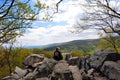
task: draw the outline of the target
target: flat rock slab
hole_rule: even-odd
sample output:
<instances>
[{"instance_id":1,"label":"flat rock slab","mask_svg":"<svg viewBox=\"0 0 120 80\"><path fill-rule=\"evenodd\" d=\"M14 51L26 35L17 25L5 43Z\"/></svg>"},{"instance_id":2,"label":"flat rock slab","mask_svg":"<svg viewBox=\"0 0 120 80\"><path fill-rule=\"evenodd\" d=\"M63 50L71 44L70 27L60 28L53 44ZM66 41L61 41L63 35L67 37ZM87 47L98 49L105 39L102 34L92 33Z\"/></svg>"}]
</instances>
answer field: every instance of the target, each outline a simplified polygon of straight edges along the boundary
<instances>
[{"instance_id":1,"label":"flat rock slab","mask_svg":"<svg viewBox=\"0 0 120 80\"><path fill-rule=\"evenodd\" d=\"M66 61L59 61L61 62L57 62L59 63L55 65L54 72L57 73L65 73L70 72L69 67Z\"/></svg>"},{"instance_id":2,"label":"flat rock slab","mask_svg":"<svg viewBox=\"0 0 120 80\"><path fill-rule=\"evenodd\" d=\"M82 76L80 72L80 71L77 66L69 66L70 71L72 72L73 78L75 80L82 80Z\"/></svg>"},{"instance_id":3,"label":"flat rock slab","mask_svg":"<svg viewBox=\"0 0 120 80\"><path fill-rule=\"evenodd\" d=\"M67 62L62 60L57 63L59 64L56 64L52 74L51 80L74 80L72 74L73 73L69 70L69 66Z\"/></svg>"}]
</instances>

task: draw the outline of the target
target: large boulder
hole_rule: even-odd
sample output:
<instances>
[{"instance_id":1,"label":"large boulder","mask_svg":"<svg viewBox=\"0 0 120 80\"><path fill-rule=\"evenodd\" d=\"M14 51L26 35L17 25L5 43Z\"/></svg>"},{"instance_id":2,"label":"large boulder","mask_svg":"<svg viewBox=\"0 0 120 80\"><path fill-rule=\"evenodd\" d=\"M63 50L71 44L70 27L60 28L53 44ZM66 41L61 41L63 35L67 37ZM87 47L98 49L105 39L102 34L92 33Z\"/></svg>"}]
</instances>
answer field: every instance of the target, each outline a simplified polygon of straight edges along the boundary
<instances>
[{"instance_id":1,"label":"large boulder","mask_svg":"<svg viewBox=\"0 0 120 80\"><path fill-rule=\"evenodd\" d=\"M23 77L26 73L27 75L27 70L24 70L20 68L17 66L16 65L15 72L18 76Z\"/></svg>"},{"instance_id":2,"label":"large boulder","mask_svg":"<svg viewBox=\"0 0 120 80\"><path fill-rule=\"evenodd\" d=\"M106 60L107 61L115 61L120 60L120 54L116 53L115 51L105 50L100 50L96 52L95 52L93 56L89 59L90 67L94 68L99 71Z\"/></svg>"},{"instance_id":3,"label":"large boulder","mask_svg":"<svg viewBox=\"0 0 120 80\"><path fill-rule=\"evenodd\" d=\"M38 77L40 78L41 77L48 77L51 73L52 75L52 71L53 71L55 66L58 62L56 60L52 59L47 59L43 61L42 65L41 65L37 67L39 69L37 69L39 73L35 76Z\"/></svg>"},{"instance_id":4,"label":"large boulder","mask_svg":"<svg viewBox=\"0 0 120 80\"><path fill-rule=\"evenodd\" d=\"M77 65L79 60L79 57L71 57L68 62L70 66L71 65Z\"/></svg>"},{"instance_id":5,"label":"large boulder","mask_svg":"<svg viewBox=\"0 0 120 80\"><path fill-rule=\"evenodd\" d=\"M54 70L52 74L51 80L74 80L72 74L72 73L69 69L68 63L65 61L59 61L57 65L56 63Z\"/></svg>"},{"instance_id":6,"label":"large boulder","mask_svg":"<svg viewBox=\"0 0 120 80\"><path fill-rule=\"evenodd\" d=\"M65 55L65 60L68 61L70 61L68 60L72 57L71 53Z\"/></svg>"},{"instance_id":7,"label":"large boulder","mask_svg":"<svg viewBox=\"0 0 120 80\"><path fill-rule=\"evenodd\" d=\"M101 69L101 72L106 76L110 79L108 80L120 80L120 64L116 62L110 61L105 61Z\"/></svg>"},{"instance_id":8,"label":"large boulder","mask_svg":"<svg viewBox=\"0 0 120 80\"><path fill-rule=\"evenodd\" d=\"M84 68L87 72L90 68L90 65L88 64L90 64L88 59L91 57L88 55L86 56L80 57L78 61L77 60L77 65L79 68L80 69Z\"/></svg>"},{"instance_id":9,"label":"large boulder","mask_svg":"<svg viewBox=\"0 0 120 80\"><path fill-rule=\"evenodd\" d=\"M35 67L40 64L42 64L40 63L44 60L44 56L42 55L37 54L33 54L29 56L23 61L23 64L26 66L30 66Z\"/></svg>"},{"instance_id":10,"label":"large boulder","mask_svg":"<svg viewBox=\"0 0 120 80\"><path fill-rule=\"evenodd\" d=\"M35 80L36 79L36 75L40 72L37 71L37 67L33 72L29 72L27 75L23 76L23 78L17 80Z\"/></svg>"},{"instance_id":11,"label":"large boulder","mask_svg":"<svg viewBox=\"0 0 120 80\"><path fill-rule=\"evenodd\" d=\"M80 69L83 69L83 67L86 71L90 69L90 65L89 60L90 56L88 54L87 56L79 57L71 57L68 61L69 65L78 65L76 66Z\"/></svg>"},{"instance_id":12,"label":"large boulder","mask_svg":"<svg viewBox=\"0 0 120 80\"><path fill-rule=\"evenodd\" d=\"M73 80L82 80L82 76L80 71L77 66L69 66L70 71L72 72Z\"/></svg>"},{"instance_id":13,"label":"large boulder","mask_svg":"<svg viewBox=\"0 0 120 80\"><path fill-rule=\"evenodd\" d=\"M29 80L33 79L31 80L41 79L41 80L45 78L49 77L50 74L52 74L52 72L54 69L54 67L57 63L58 62L52 59L44 59L44 60L41 65L39 65L31 72L30 72L21 79L24 80Z\"/></svg>"}]
</instances>

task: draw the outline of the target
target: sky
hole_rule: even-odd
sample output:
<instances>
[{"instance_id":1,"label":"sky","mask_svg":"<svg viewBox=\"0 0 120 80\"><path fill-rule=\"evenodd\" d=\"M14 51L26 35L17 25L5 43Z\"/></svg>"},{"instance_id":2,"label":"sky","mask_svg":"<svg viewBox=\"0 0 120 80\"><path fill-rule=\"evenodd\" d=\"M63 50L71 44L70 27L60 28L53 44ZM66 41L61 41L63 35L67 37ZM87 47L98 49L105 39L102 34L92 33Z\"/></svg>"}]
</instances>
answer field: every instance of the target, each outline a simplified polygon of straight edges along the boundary
<instances>
[{"instance_id":1,"label":"sky","mask_svg":"<svg viewBox=\"0 0 120 80\"><path fill-rule=\"evenodd\" d=\"M92 29L91 29L84 31L80 32L82 33L77 34L71 33L71 30L74 30L73 26L75 23L78 18L79 20L80 13L81 15L84 11L83 12L83 7L79 5L87 2L84 1L86 0L62 0L64 1L59 4L59 12L53 15L52 21L47 22L39 21L34 21L32 25L33 28L31 29L27 29L25 34L16 40L19 40L16 42L24 46L34 46L45 45L55 43L67 42L69 41L76 40L93 39L94 39L98 38L97 31ZM52 7L51 8L55 7L55 3L56 3L60 0L40 0L44 3L45 3ZM37 17L39 19L40 19L45 15L44 11L41 11ZM32 3L35 3L36 1L37 0L32 0Z\"/></svg>"}]
</instances>

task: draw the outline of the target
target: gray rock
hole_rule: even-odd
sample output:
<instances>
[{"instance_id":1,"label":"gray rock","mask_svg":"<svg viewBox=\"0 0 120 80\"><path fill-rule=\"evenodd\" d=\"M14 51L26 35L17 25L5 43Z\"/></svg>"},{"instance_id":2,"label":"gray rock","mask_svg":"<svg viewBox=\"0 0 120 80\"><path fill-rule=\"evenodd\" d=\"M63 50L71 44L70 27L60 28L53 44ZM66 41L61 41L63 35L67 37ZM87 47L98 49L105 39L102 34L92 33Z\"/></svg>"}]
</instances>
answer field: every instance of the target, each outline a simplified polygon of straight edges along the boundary
<instances>
[{"instance_id":1,"label":"gray rock","mask_svg":"<svg viewBox=\"0 0 120 80\"><path fill-rule=\"evenodd\" d=\"M39 69L37 68L35 68L34 71L28 73L22 78L19 80L28 80L35 79L37 74L40 72L36 71Z\"/></svg>"},{"instance_id":2,"label":"gray rock","mask_svg":"<svg viewBox=\"0 0 120 80\"><path fill-rule=\"evenodd\" d=\"M19 79L23 77L24 76L19 76L19 75L15 73L11 73L11 78L14 79Z\"/></svg>"},{"instance_id":3,"label":"gray rock","mask_svg":"<svg viewBox=\"0 0 120 80\"><path fill-rule=\"evenodd\" d=\"M41 62L44 60L44 56L37 54L33 54L29 56L23 61L23 63L24 65L29 66L29 65L33 67L34 67L38 66L33 64Z\"/></svg>"},{"instance_id":4,"label":"gray rock","mask_svg":"<svg viewBox=\"0 0 120 80\"><path fill-rule=\"evenodd\" d=\"M109 80L105 77L94 77L94 80Z\"/></svg>"},{"instance_id":5,"label":"gray rock","mask_svg":"<svg viewBox=\"0 0 120 80\"><path fill-rule=\"evenodd\" d=\"M120 60L118 60L117 63L120 64Z\"/></svg>"},{"instance_id":6,"label":"gray rock","mask_svg":"<svg viewBox=\"0 0 120 80\"><path fill-rule=\"evenodd\" d=\"M89 59L90 65L90 67L94 68L99 71L100 70L102 66L105 61L115 61L120 60L120 54L119 54L114 51L104 50L100 50L96 52L95 52L93 56Z\"/></svg>"},{"instance_id":7,"label":"gray rock","mask_svg":"<svg viewBox=\"0 0 120 80\"><path fill-rule=\"evenodd\" d=\"M45 77L41 78L34 79L37 80L49 80L49 78Z\"/></svg>"},{"instance_id":8,"label":"gray rock","mask_svg":"<svg viewBox=\"0 0 120 80\"><path fill-rule=\"evenodd\" d=\"M52 59L47 59L43 61L42 65L38 66L37 69L38 67L38 71L39 73L35 76L40 78L43 77L48 77L49 75L50 74L51 74L54 69L54 67L58 62L56 60Z\"/></svg>"},{"instance_id":9,"label":"gray rock","mask_svg":"<svg viewBox=\"0 0 120 80\"><path fill-rule=\"evenodd\" d=\"M88 59L91 57L88 55L86 56L80 57L78 61L77 60L77 65L79 68L80 69L84 68L86 72L87 71L90 69L90 64Z\"/></svg>"},{"instance_id":10,"label":"gray rock","mask_svg":"<svg viewBox=\"0 0 120 80\"><path fill-rule=\"evenodd\" d=\"M70 71L72 72L73 78L75 80L82 80L82 76L80 71L77 66L69 66Z\"/></svg>"},{"instance_id":11,"label":"gray rock","mask_svg":"<svg viewBox=\"0 0 120 80\"><path fill-rule=\"evenodd\" d=\"M94 80L109 80L105 77L94 77Z\"/></svg>"},{"instance_id":12,"label":"gray rock","mask_svg":"<svg viewBox=\"0 0 120 80\"><path fill-rule=\"evenodd\" d=\"M32 80L36 78L36 76L38 73L36 70L35 72L31 72L29 73L20 80Z\"/></svg>"},{"instance_id":13,"label":"gray rock","mask_svg":"<svg viewBox=\"0 0 120 80\"><path fill-rule=\"evenodd\" d=\"M120 64L117 63L112 61L105 61L101 69L101 72L110 79L113 80L120 80Z\"/></svg>"},{"instance_id":14,"label":"gray rock","mask_svg":"<svg viewBox=\"0 0 120 80\"><path fill-rule=\"evenodd\" d=\"M12 74L11 72L11 75L3 78L3 80L10 80L8 79L13 80L17 80L18 78L18 80L24 77L27 72L27 70L24 70L20 68L17 66L16 66L15 70Z\"/></svg>"},{"instance_id":15,"label":"gray rock","mask_svg":"<svg viewBox=\"0 0 120 80\"><path fill-rule=\"evenodd\" d=\"M69 67L66 61L59 61L58 64L55 65L54 72L57 73L63 73L68 71L69 73Z\"/></svg>"},{"instance_id":16,"label":"gray rock","mask_svg":"<svg viewBox=\"0 0 120 80\"><path fill-rule=\"evenodd\" d=\"M18 76L23 77L27 72L27 70L24 70L20 68L17 66L16 65L15 72Z\"/></svg>"},{"instance_id":17,"label":"gray rock","mask_svg":"<svg viewBox=\"0 0 120 80\"><path fill-rule=\"evenodd\" d=\"M93 76L93 74L95 70L93 68L87 71L87 75L89 78L92 74Z\"/></svg>"},{"instance_id":18,"label":"gray rock","mask_svg":"<svg viewBox=\"0 0 120 80\"><path fill-rule=\"evenodd\" d=\"M79 60L79 58L77 57L71 57L68 62L70 66L71 65L77 65Z\"/></svg>"},{"instance_id":19,"label":"gray rock","mask_svg":"<svg viewBox=\"0 0 120 80\"><path fill-rule=\"evenodd\" d=\"M17 80L15 79L11 76L7 76L1 79L4 80Z\"/></svg>"},{"instance_id":20,"label":"gray rock","mask_svg":"<svg viewBox=\"0 0 120 80\"><path fill-rule=\"evenodd\" d=\"M69 60L72 56L70 53L65 55L65 60L68 61L69 61Z\"/></svg>"},{"instance_id":21,"label":"gray rock","mask_svg":"<svg viewBox=\"0 0 120 80\"><path fill-rule=\"evenodd\" d=\"M52 74L51 80L73 80L73 78L72 73L69 69L68 63L65 61L59 61L57 65L56 63L54 70Z\"/></svg>"}]
</instances>

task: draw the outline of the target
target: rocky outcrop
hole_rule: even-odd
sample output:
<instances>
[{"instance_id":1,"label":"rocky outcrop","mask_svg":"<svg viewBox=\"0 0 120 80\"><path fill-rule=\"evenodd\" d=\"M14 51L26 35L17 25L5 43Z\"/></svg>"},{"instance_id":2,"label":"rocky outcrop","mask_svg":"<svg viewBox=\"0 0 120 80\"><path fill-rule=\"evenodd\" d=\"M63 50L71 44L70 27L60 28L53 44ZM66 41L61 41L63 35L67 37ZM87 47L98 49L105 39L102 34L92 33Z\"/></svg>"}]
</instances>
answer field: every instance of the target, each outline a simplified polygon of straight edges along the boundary
<instances>
[{"instance_id":1,"label":"rocky outcrop","mask_svg":"<svg viewBox=\"0 0 120 80\"><path fill-rule=\"evenodd\" d=\"M103 74L109 78L111 80L120 80L120 64L116 63L118 62L109 61L105 61L101 69L101 72L103 72Z\"/></svg>"},{"instance_id":2,"label":"rocky outcrop","mask_svg":"<svg viewBox=\"0 0 120 80\"><path fill-rule=\"evenodd\" d=\"M78 58L73 57L72 59L71 57L69 61L68 61L70 65L77 65L80 70L82 70L82 76L84 80L94 80L92 79L97 80L107 80L111 79L114 80L118 80L120 79L119 75L120 77L120 71L119 73L120 69L120 54L116 53L115 51L103 50L98 50L100 51L96 51L90 58L90 56L86 56Z\"/></svg>"},{"instance_id":3,"label":"rocky outcrop","mask_svg":"<svg viewBox=\"0 0 120 80\"><path fill-rule=\"evenodd\" d=\"M11 72L11 75L4 78L2 79L5 80L120 80L120 54L117 53L113 51L104 50L100 50L96 52L91 56L77 57L72 57L66 60L56 61L53 59L49 59L45 58L42 56L37 55L37 57L33 56L31 57L27 57L24 61L24 63L26 67L25 69L22 69L18 67L17 66L15 70L12 74Z\"/></svg>"},{"instance_id":4,"label":"rocky outcrop","mask_svg":"<svg viewBox=\"0 0 120 80\"><path fill-rule=\"evenodd\" d=\"M102 50L100 50L96 52L92 55L94 56L91 56L89 60L88 59L90 66L90 67L94 68L99 71L103 65L105 61L116 61L120 59L120 54L119 54L114 51Z\"/></svg>"},{"instance_id":5,"label":"rocky outcrop","mask_svg":"<svg viewBox=\"0 0 120 80\"><path fill-rule=\"evenodd\" d=\"M35 76L38 77L49 77L50 75L53 71L55 66L58 62L52 59L47 59L43 61L43 64L37 67L39 69L37 69L39 73L37 73L39 74Z\"/></svg>"},{"instance_id":6,"label":"rocky outcrop","mask_svg":"<svg viewBox=\"0 0 120 80\"><path fill-rule=\"evenodd\" d=\"M74 80L72 74L72 72L70 71L68 63L65 61L59 61L58 64L56 64L52 74L52 76L51 80Z\"/></svg>"},{"instance_id":7,"label":"rocky outcrop","mask_svg":"<svg viewBox=\"0 0 120 80\"><path fill-rule=\"evenodd\" d=\"M90 68L90 64L88 59L91 57L88 55L86 56L84 56L79 58L77 66L80 68L78 69L83 69L84 68L87 72Z\"/></svg>"},{"instance_id":8,"label":"rocky outcrop","mask_svg":"<svg viewBox=\"0 0 120 80\"><path fill-rule=\"evenodd\" d=\"M33 54L29 56L23 61L23 63L24 65L29 66L35 67L40 64L42 64L40 63L44 60L44 56L42 55L37 54Z\"/></svg>"},{"instance_id":9,"label":"rocky outcrop","mask_svg":"<svg viewBox=\"0 0 120 80\"><path fill-rule=\"evenodd\" d=\"M69 66L69 70L72 72L73 80L82 80L82 76L80 71L78 67L76 66Z\"/></svg>"},{"instance_id":10,"label":"rocky outcrop","mask_svg":"<svg viewBox=\"0 0 120 80\"><path fill-rule=\"evenodd\" d=\"M68 61L69 65L77 65L79 60L79 58L77 57L71 57Z\"/></svg>"},{"instance_id":11,"label":"rocky outcrop","mask_svg":"<svg viewBox=\"0 0 120 80\"><path fill-rule=\"evenodd\" d=\"M65 60L68 61L70 61L68 60L72 57L71 53L69 53L65 55Z\"/></svg>"}]
</instances>

